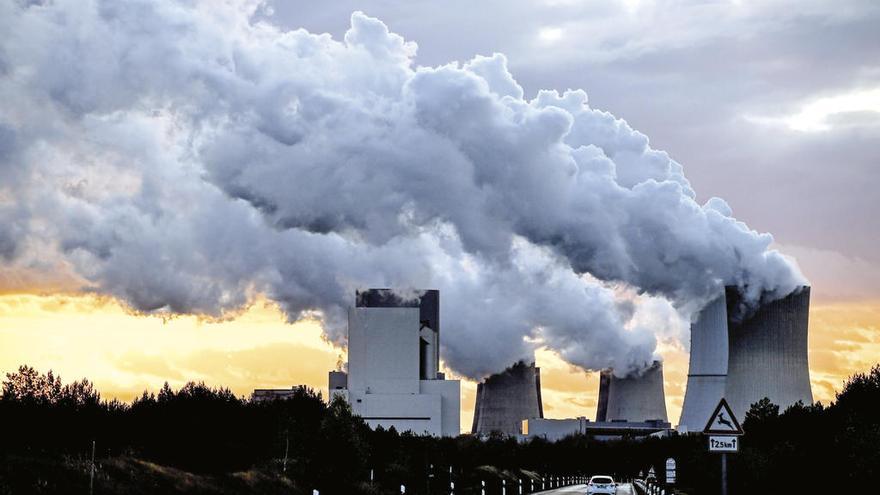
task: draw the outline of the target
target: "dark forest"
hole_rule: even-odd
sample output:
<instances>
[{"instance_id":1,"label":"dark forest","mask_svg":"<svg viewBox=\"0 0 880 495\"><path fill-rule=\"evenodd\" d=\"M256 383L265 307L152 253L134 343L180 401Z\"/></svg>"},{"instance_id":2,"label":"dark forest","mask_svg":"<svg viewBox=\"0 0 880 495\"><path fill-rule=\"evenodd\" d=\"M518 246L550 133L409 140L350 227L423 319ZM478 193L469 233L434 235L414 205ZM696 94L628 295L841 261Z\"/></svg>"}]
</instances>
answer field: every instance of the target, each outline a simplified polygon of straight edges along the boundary
<instances>
[{"instance_id":1,"label":"dark forest","mask_svg":"<svg viewBox=\"0 0 880 495\"><path fill-rule=\"evenodd\" d=\"M104 400L87 379L63 385L60 377L24 366L6 376L0 401L0 420L4 426L0 449L0 494L45 493L89 493L90 481L95 493L260 493L311 494L315 488L322 494L393 494L406 485L406 493L448 493L452 481L457 493L479 493L483 481L489 494L499 493L503 479L510 493L521 482L526 494L553 476L612 474L622 479L635 477L652 466L661 474L665 458L674 457L678 464L677 491L692 494L716 494L719 482L719 457L707 452L706 439L700 435L674 435L658 438L600 441L580 435L552 443L538 439L523 443L499 436L483 440L465 434L455 438L435 438L381 429L373 431L339 399L327 404L319 393L301 386L291 398L259 403L237 397L227 389L192 382L175 391L166 384L158 393L145 392L131 404ZM867 373L851 376L831 405L796 405L782 412L766 399L755 404L745 418L741 452L729 457L731 493L790 493L832 483L835 493L879 484L880 476L880 364ZM93 441L95 448L95 475L91 480Z\"/></svg>"}]
</instances>

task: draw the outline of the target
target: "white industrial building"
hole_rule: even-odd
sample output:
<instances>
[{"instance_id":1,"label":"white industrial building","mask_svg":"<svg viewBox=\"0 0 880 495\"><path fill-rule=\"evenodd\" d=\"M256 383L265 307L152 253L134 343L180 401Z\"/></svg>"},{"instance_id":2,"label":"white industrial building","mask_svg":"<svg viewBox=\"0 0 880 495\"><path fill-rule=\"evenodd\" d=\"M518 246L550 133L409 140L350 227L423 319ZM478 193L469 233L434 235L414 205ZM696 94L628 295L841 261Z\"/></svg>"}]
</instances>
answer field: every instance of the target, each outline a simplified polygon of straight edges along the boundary
<instances>
[{"instance_id":1,"label":"white industrial building","mask_svg":"<svg viewBox=\"0 0 880 495\"><path fill-rule=\"evenodd\" d=\"M330 372L329 385L331 397L341 394L351 405L353 412L359 415L372 427L394 428L401 432L406 431L437 436L457 436L460 432L460 381L447 379L439 371L439 294L437 290L421 291L407 300L388 289L371 289L357 294L355 307L349 309L348 374L338 371Z\"/></svg>"},{"instance_id":2,"label":"white industrial building","mask_svg":"<svg viewBox=\"0 0 880 495\"><path fill-rule=\"evenodd\" d=\"M584 417L564 419L530 418L522 422L522 433L521 440L528 440L534 438L541 438L553 442L558 441L573 435L586 435L598 440L617 440L624 437L635 438L666 434L670 431L671 425L667 421L657 420L636 421L632 422L623 420L615 421L600 421L594 422Z\"/></svg>"}]
</instances>

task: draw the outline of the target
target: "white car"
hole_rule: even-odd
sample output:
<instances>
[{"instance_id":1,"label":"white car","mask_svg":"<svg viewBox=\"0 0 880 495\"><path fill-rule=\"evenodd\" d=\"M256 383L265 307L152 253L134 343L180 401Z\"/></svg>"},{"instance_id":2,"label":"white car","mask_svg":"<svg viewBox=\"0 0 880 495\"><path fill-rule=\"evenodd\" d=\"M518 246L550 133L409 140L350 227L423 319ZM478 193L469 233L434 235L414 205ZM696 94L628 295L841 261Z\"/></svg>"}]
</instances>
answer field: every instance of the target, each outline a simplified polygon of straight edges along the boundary
<instances>
[{"instance_id":1,"label":"white car","mask_svg":"<svg viewBox=\"0 0 880 495\"><path fill-rule=\"evenodd\" d=\"M601 494L606 495L616 495L617 491L617 485L611 476L592 476L587 487L587 495Z\"/></svg>"}]
</instances>

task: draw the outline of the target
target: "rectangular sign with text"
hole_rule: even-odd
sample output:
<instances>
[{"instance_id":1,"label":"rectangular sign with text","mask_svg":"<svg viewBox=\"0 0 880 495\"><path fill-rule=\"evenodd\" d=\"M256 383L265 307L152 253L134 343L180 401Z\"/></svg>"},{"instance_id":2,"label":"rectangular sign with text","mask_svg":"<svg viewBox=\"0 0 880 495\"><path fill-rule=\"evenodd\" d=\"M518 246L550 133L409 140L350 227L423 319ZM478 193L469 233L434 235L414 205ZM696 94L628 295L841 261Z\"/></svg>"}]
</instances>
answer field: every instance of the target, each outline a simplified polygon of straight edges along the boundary
<instances>
[{"instance_id":1,"label":"rectangular sign with text","mask_svg":"<svg viewBox=\"0 0 880 495\"><path fill-rule=\"evenodd\" d=\"M739 441L738 437L734 436L709 436L709 452L738 452Z\"/></svg>"}]
</instances>

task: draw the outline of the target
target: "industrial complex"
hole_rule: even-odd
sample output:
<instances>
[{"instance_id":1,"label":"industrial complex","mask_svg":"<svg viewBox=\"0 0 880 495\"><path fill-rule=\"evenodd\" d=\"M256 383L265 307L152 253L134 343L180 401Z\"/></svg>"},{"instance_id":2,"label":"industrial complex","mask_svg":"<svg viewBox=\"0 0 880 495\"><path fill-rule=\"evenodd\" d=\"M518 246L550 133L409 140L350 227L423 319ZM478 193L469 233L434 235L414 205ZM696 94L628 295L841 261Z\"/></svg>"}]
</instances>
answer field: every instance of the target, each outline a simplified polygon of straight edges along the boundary
<instances>
[{"instance_id":1,"label":"industrial complex","mask_svg":"<svg viewBox=\"0 0 880 495\"><path fill-rule=\"evenodd\" d=\"M613 439L625 436L637 437L660 433L671 429L666 410L662 363L656 360L652 365L642 372L623 377L616 377L611 369L600 372L600 383L596 419L595 423L583 417L567 419L550 419L528 418L523 421L522 433L525 438L540 437L553 441L575 434L588 434L600 439Z\"/></svg>"},{"instance_id":2,"label":"industrial complex","mask_svg":"<svg viewBox=\"0 0 880 495\"><path fill-rule=\"evenodd\" d=\"M356 292L354 306L349 309L348 358L347 369L328 372L330 397L342 396L369 425L438 436L457 436L460 432L460 381L447 379L440 371L440 295L438 290L398 291L387 289L370 289ZM810 287L801 287L784 298L763 297L758 304L746 304L739 287L730 286L702 309L692 323L688 379L678 430L683 433L702 431L719 400L724 396L737 417L743 418L752 404L766 397L783 409L799 401L809 405L812 401L807 354L808 319ZM666 434L673 430L667 416L662 362L656 361L639 372L617 377L611 369L600 372L596 421L582 417L567 419L544 419L540 370L534 363L518 362L478 384L471 432L479 437L497 434L524 439L539 437L554 441L574 434L587 434L601 439ZM266 400L290 396L294 390L255 389L254 400Z\"/></svg>"}]
</instances>

